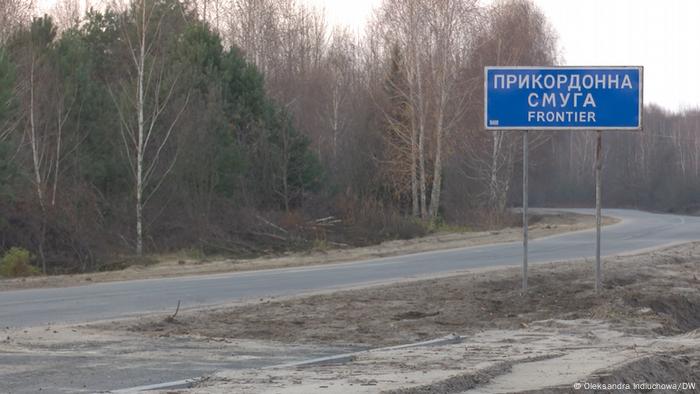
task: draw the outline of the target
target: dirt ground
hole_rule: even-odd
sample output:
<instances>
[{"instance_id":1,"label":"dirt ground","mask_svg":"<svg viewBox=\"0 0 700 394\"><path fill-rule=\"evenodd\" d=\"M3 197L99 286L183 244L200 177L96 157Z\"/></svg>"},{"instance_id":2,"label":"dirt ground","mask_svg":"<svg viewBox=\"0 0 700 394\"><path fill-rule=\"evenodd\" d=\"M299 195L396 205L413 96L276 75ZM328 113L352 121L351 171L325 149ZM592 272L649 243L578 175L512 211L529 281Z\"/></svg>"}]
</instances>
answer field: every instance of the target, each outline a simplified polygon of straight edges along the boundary
<instances>
[{"instance_id":1,"label":"dirt ground","mask_svg":"<svg viewBox=\"0 0 700 394\"><path fill-rule=\"evenodd\" d=\"M591 384L700 382L700 242L639 255L610 258L604 263L604 292L594 293L592 262L551 263L532 266L529 293L521 297L519 269L501 269L320 295L274 300L225 309L187 312L170 321L161 316L107 323L90 328L156 338L208 338L212 340L246 339L308 344L382 346L410 343L456 333L464 337L464 343L432 347L379 350L355 354L345 364L307 367L286 367L269 370L247 369L217 373L187 392L208 393L240 392L323 393L363 392L420 393L459 393L474 389L486 393L527 392L570 392L576 381ZM694 390L676 390L672 392L698 392ZM602 392L583 389L575 392Z\"/></svg>"},{"instance_id":2,"label":"dirt ground","mask_svg":"<svg viewBox=\"0 0 700 394\"><path fill-rule=\"evenodd\" d=\"M358 248L339 248L311 251L304 253L291 253L280 256L270 256L246 260L218 259L208 260L194 259L183 256L160 256L156 264L132 266L123 270L72 275L62 275L0 280L0 291L33 288L75 286L103 282L231 272L293 267L359 260L436 250L518 241L522 236L520 228L508 228L496 231L453 233L441 232L417 239L388 241L374 246ZM532 239L555 235L560 233L588 229L595 225L593 216L567 213L532 215L529 235ZM616 223L617 219L604 217L603 225Z\"/></svg>"},{"instance_id":3,"label":"dirt ground","mask_svg":"<svg viewBox=\"0 0 700 394\"><path fill-rule=\"evenodd\" d=\"M270 300L228 309L186 312L170 323L159 317L110 323L110 328L155 336L172 335L192 335L216 338L242 338L304 343L342 343L355 345L384 346L419 341L453 333L468 334L487 329L514 329L526 327L532 322L548 319L597 319L613 321L655 323L654 333L664 335L678 334L700 327L700 242L647 254L612 258L604 261L604 291L598 295L593 289L592 262L553 263L534 265L530 271L530 291L524 296L520 296L520 270L516 268L483 271L451 277L407 282L398 284L281 300Z\"/></svg>"},{"instance_id":4,"label":"dirt ground","mask_svg":"<svg viewBox=\"0 0 700 394\"><path fill-rule=\"evenodd\" d=\"M526 329L514 330L490 330L465 338L463 343L420 348L390 349L358 353L348 362L341 365L321 365L264 369L231 370L218 373L188 390L167 390L160 393L240 393L244 394L265 393L303 394L310 393L375 393L398 394L451 393L609 393L613 392L696 393L700 379L700 334L697 330L682 337L656 338L625 334L601 321L581 320L565 321L550 320L536 323ZM633 386L640 385L677 385L677 389L646 389ZM628 389L618 390L602 388L594 385L629 385Z\"/></svg>"}]
</instances>

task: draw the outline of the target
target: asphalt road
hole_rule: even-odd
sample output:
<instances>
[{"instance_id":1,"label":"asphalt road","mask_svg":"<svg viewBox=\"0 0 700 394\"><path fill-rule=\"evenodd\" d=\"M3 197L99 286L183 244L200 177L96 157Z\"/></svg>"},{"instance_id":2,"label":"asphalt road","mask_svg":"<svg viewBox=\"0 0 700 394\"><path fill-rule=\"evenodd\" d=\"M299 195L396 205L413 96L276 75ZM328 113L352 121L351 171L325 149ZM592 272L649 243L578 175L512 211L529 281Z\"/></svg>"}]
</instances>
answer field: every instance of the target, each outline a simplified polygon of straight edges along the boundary
<instances>
[{"instance_id":1,"label":"asphalt road","mask_svg":"<svg viewBox=\"0 0 700 394\"><path fill-rule=\"evenodd\" d=\"M207 375L219 370L251 368L257 368L346 353L366 349L357 347L302 344L286 344L273 342L240 340L222 341L193 337L152 337L121 333L117 335L95 336L89 334L79 337L69 336L69 340L56 340L65 329L58 327L59 333L53 334L54 329L46 331L42 328L38 334L44 338L23 339L19 336L6 343L0 342L0 394L44 393L59 394L94 393L170 382Z\"/></svg>"},{"instance_id":2,"label":"asphalt road","mask_svg":"<svg viewBox=\"0 0 700 394\"><path fill-rule=\"evenodd\" d=\"M347 288L369 283L385 283L403 279L443 274L478 267L520 265L523 246L518 242L430 252L350 263L300 268L176 278L95 284L77 287L0 292L0 326L28 327L56 323L73 323L172 310L177 299L189 307L208 306L229 302L280 295L290 295L333 288ZM270 365L341 353L357 349L240 341L222 343L200 338L148 338L124 334L120 337L86 338L77 342L55 343L50 340L54 327L45 329L48 341L15 345L15 341L8 342L8 351L0 350L0 391L11 393L53 392L60 393L94 392L177 380L207 374L219 369L246 368ZM622 222L603 228L603 254L608 256L652 249L675 243L700 240L700 218L655 214L626 210L605 210L603 214L620 218ZM595 234L593 229L530 241L530 263L592 258L595 251ZM592 213L592 210L572 210L579 213Z\"/></svg>"},{"instance_id":3,"label":"asphalt road","mask_svg":"<svg viewBox=\"0 0 700 394\"><path fill-rule=\"evenodd\" d=\"M93 284L76 287L10 291L0 292L0 326L23 327L61 323L83 322L155 312L172 311L178 299L187 308L210 306L236 301L274 296L291 295L334 288L344 288L373 283L385 283L402 279L442 274L471 268L519 265L522 259L522 246L519 242L428 252L356 262L308 267L162 279L155 279ZM620 218L621 222L603 228L602 254L606 256L629 253L656 248L675 243L700 240L700 218L625 210L611 209L603 211L604 215ZM595 230L584 230L530 241L529 262L534 263L589 258L595 254ZM571 210L580 213L593 213L592 209Z\"/></svg>"}]
</instances>

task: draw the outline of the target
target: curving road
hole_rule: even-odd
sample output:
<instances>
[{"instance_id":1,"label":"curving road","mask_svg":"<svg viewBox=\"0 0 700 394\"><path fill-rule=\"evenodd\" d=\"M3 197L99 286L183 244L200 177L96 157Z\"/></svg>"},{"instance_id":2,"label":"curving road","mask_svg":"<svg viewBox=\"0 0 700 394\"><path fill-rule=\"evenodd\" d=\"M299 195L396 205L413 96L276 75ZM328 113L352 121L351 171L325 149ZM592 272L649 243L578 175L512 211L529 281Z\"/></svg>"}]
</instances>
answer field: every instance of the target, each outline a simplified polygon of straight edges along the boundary
<instances>
[{"instance_id":1,"label":"curving road","mask_svg":"<svg viewBox=\"0 0 700 394\"><path fill-rule=\"evenodd\" d=\"M172 310L176 300L182 300L183 306L190 308L265 297L289 295L335 288L344 288L373 283L386 283L402 279L443 274L472 268L519 265L523 256L521 242L514 242L429 252L347 263L309 267L187 277L93 284L79 287L8 291L0 292L0 322L1 326L22 327L59 323L75 323ZM611 209L602 211L604 215L620 218L621 222L603 228L602 255L607 256L637 252L700 239L700 218L694 217L649 213L632 210ZM595 230L585 230L530 241L529 262L535 263L590 258L595 254ZM593 214L591 209L566 209L571 212Z\"/></svg>"}]
</instances>

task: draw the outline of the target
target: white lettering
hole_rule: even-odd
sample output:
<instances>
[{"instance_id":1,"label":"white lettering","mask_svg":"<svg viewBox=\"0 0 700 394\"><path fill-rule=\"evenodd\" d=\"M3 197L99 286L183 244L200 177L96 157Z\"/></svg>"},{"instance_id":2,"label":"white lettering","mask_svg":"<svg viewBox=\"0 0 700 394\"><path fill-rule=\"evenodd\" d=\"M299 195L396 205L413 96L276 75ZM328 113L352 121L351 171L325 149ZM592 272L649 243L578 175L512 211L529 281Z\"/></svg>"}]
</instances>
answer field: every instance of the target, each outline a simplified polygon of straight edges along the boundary
<instances>
[{"instance_id":1,"label":"white lettering","mask_svg":"<svg viewBox=\"0 0 700 394\"><path fill-rule=\"evenodd\" d=\"M562 122L571 123L588 123L596 121L596 117L594 112L586 111L528 111L528 121L535 121L539 123L550 123L557 122L564 123Z\"/></svg>"},{"instance_id":2,"label":"white lettering","mask_svg":"<svg viewBox=\"0 0 700 394\"><path fill-rule=\"evenodd\" d=\"M625 75L621 86L623 89L627 87L631 89L632 89L632 84L629 75Z\"/></svg>"},{"instance_id":3,"label":"white lettering","mask_svg":"<svg viewBox=\"0 0 700 394\"><path fill-rule=\"evenodd\" d=\"M623 75L620 82L621 74L603 74L571 75L559 74L555 76L551 74L545 75L534 75L498 74L494 76L494 89L509 89L516 87L522 89L550 89L569 90L567 91L586 89L632 89L633 87L630 75ZM566 106L566 101L563 96L559 96L563 99Z\"/></svg>"},{"instance_id":4,"label":"white lettering","mask_svg":"<svg viewBox=\"0 0 700 394\"><path fill-rule=\"evenodd\" d=\"M541 84L542 75L534 75L531 79L531 84L533 89L542 89L542 82Z\"/></svg>"},{"instance_id":5,"label":"white lettering","mask_svg":"<svg viewBox=\"0 0 700 394\"><path fill-rule=\"evenodd\" d=\"M562 89L562 87L566 85L567 80L567 76L564 74L559 74L557 77L557 89Z\"/></svg>"},{"instance_id":6,"label":"white lettering","mask_svg":"<svg viewBox=\"0 0 700 394\"><path fill-rule=\"evenodd\" d=\"M566 106L570 98L571 94L572 93L565 93L567 94L561 93L560 94L560 105L562 108Z\"/></svg>"},{"instance_id":7,"label":"white lettering","mask_svg":"<svg viewBox=\"0 0 700 394\"><path fill-rule=\"evenodd\" d=\"M569 86L568 90L581 90L580 81L580 76L578 75L572 75L570 78L569 82Z\"/></svg>"},{"instance_id":8,"label":"white lettering","mask_svg":"<svg viewBox=\"0 0 700 394\"><path fill-rule=\"evenodd\" d=\"M582 82L583 88L587 89L591 89L592 88L594 83L593 80L593 76L591 75L584 75L582 79Z\"/></svg>"},{"instance_id":9,"label":"white lettering","mask_svg":"<svg viewBox=\"0 0 700 394\"><path fill-rule=\"evenodd\" d=\"M612 79L613 75L608 74L608 88L612 89L614 84L614 88L617 89L619 88L619 74L614 75L614 79L613 78Z\"/></svg>"},{"instance_id":10,"label":"white lettering","mask_svg":"<svg viewBox=\"0 0 700 394\"><path fill-rule=\"evenodd\" d=\"M539 97L538 94L533 92L528 95L528 103L530 107L537 107L539 104L539 102L537 101Z\"/></svg>"},{"instance_id":11,"label":"white lettering","mask_svg":"<svg viewBox=\"0 0 700 394\"><path fill-rule=\"evenodd\" d=\"M573 105L575 108L578 107L578 98L582 97L583 95L583 93L577 93L579 92L575 93L574 92L573 98L574 96Z\"/></svg>"},{"instance_id":12,"label":"white lettering","mask_svg":"<svg viewBox=\"0 0 700 394\"><path fill-rule=\"evenodd\" d=\"M505 76L503 75L495 75L494 78L494 85L495 89L501 89L505 87ZM500 85L499 87L499 83L500 81Z\"/></svg>"},{"instance_id":13,"label":"white lettering","mask_svg":"<svg viewBox=\"0 0 700 394\"><path fill-rule=\"evenodd\" d=\"M604 89L606 86L606 79L604 74L596 74L595 77L595 88L598 89Z\"/></svg>"},{"instance_id":14,"label":"white lettering","mask_svg":"<svg viewBox=\"0 0 700 394\"><path fill-rule=\"evenodd\" d=\"M555 87L555 83L556 84L554 75L549 74L544 77L544 86L548 89L552 89Z\"/></svg>"},{"instance_id":15,"label":"white lettering","mask_svg":"<svg viewBox=\"0 0 700 394\"><path fill-rule=\"evenodd\" d=\"M591 93L587 93L583 105L584 108L588 106L589 105L593 105L591 106L596 107L596 104Z\"/></svg>"},{"instance_id":16,"label":"white lettering","mask_svg":"<svg viewBox=\"0 0 700 394\"><path fill-rule=\"evenodd\" d=\"M529 89L529 80L530 76L528 75L521 75L519 76L518 87L521 89Z\"/></svg>"},{"instance_id":17,"label":"white lettering","mask_svg":"<svg viewBox=\"0 0 700 394\"><path fill-rule=\"evenodd\" d=\"M548 103L551 107L556 107L556 98L555 93L545 93L543 96L542 103L541 107L547 107Z\"/></svg>"}]
</instances>

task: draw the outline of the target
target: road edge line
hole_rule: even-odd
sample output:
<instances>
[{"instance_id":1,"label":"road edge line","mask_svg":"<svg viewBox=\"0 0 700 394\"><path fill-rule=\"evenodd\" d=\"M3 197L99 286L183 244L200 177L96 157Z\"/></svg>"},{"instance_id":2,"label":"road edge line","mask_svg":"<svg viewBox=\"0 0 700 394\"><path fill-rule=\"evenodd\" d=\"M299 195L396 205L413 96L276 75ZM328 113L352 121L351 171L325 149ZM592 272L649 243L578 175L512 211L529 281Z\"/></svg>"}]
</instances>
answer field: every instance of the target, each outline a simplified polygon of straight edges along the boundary
<instances>
[{"instance_id":1,"label":"road edge line","mask_svg":"<svg viewBox=\"0 0 700 394\"><path fill-rule=\"evenodd\" d=\"M376 348L355 352L317 358L295 362L275 365L259 368L260 370L281 369L285 368L302 367L324 365L339 365L354 361L358 355L383 351L404 349L417 347L436 346L461 343L466 338L456 334L452 334L447 336L425 341L387 347ZM115 390L106 391L106 393L117 394L131 394L146 391L169 389L191 388L194 384L203 380L203 377L194 378L162 383Z\"/></svg>"}]
</instances>

